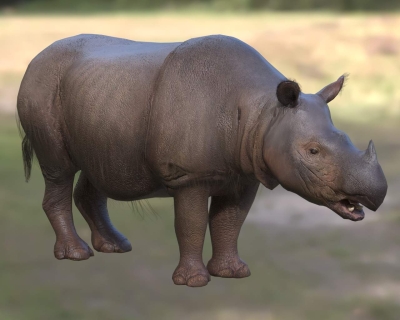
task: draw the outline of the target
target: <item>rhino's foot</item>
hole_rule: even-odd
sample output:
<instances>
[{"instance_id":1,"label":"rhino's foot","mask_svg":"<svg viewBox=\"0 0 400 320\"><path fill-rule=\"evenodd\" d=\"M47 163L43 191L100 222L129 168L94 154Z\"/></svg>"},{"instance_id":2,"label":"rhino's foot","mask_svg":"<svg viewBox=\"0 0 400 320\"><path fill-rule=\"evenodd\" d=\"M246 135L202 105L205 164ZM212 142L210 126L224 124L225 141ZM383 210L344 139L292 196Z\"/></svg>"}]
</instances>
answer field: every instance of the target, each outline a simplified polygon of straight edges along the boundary
<instances>
[{"instance_id":1,"label":"rhino's foot","mask_svg":"<svg viewBox=\"0 0 400 320\"><path fill-rule=\"evenodd\" d=\"M103 235L98 232L92 233L92 243L95 250L99 252L108 253L123 253L131 251L132 247L129 241L121 234L114 231L107 234Z\"/></svg>"},{"instance_id":2,"label":"rhino's foot","mask_svg":"<svg viewBox=\"0 0 400 320\"><path fill-rule=\"evenodd\" d=\"M82 239L78 238L77 239L66 241L61 241L57 240L54 250L54 254L56 258L60 260L67 259L77 261L86 260L95 255L91 249Z\"/></svg>"},{"instance_id":3,"label":"rhino's foot","mask_svg":"<svg viewBox=\"0 0 400 320\"><path fill-rule=\"evenodd\" d=\"M179 285L186 285L190 287L201 287L207 285L211 279L210 275L202 262L192 263L184 264L180 263L174 272L172 277L174 284Z\"/></svg>"},{"instance_id":4,"label":"rhino's foot","mask_svg":"<svg viewBox=\"0 0 400 320\"><path fill-rule=\"evenodd\" d=\"M213 258L208 262L207 267L208 270L211 275L216 277L231 278L242 278L247 277L251 275L248 265L244 262L238 257L234 258L218 259Z\"/></svg>"}]
</instances>

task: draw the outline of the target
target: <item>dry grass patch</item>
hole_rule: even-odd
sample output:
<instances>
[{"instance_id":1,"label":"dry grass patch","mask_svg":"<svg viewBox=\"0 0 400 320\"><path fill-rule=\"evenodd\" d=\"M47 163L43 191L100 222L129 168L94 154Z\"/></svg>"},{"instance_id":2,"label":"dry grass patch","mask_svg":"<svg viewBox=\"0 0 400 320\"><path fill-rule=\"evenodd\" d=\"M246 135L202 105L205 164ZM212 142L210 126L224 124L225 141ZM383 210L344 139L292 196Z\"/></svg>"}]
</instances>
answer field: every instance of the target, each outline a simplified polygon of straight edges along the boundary
<instances>
[{"instance_id":1,"label":"dry grass patch","mask_svg":"<svg viewBox=\"0 0 400 320\"><path fill-rule=\"evenodd\" d=\"M398 120L400 116L400 92L397 88L397 81L400 77L400 15L355 15L343 16L311 13L293 14L275 14L271 13L249 14L185 14L159 13L157 14L142 14L103 16L3 16L0 23L0 108L14 109L15 97L21 77L31 59L44 48L56 40L81 33L97 33L144 41L183 41L189 38L211 34L223 34L235 36L255 47L279 70L290 78L294 78L300 82L305 92L314 92L347 71L351 75L348 87L333 104L332 112L334 117L353 121Z\"/></svg>"}]
</instances>

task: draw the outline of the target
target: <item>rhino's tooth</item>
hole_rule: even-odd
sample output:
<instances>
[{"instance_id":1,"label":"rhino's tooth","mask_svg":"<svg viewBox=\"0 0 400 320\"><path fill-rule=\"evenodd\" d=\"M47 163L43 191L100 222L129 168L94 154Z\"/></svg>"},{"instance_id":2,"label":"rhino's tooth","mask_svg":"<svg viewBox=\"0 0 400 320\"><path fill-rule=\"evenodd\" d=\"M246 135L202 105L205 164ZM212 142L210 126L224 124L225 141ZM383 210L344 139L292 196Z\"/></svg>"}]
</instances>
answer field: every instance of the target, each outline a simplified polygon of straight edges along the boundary
<instances>
[{"instance_id":1,"label":"rhino's tooth","mask_svg":"<svg viewBox=\"0 0 400 320\"><path fill-rule=\"evenodd\" d=\"M349 206L348 209L350 212L353 212L355 208L354 206Z\"/></svg>"}]
</instances>

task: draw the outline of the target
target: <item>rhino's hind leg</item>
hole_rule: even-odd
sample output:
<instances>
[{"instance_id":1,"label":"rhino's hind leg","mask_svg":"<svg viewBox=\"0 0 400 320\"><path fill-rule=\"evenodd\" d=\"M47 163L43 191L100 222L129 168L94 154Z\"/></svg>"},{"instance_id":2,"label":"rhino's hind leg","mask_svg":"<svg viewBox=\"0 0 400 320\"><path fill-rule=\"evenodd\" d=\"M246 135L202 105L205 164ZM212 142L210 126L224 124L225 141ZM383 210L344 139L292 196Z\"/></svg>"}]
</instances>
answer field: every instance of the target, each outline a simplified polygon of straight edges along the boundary
<instances>
[{"instance_id":1,"label":"rhino's hind leg","mask_svg":"<svg viewBox=\"0 0 400 320\"><path fill-rule=\"evenodd\" d=\"M246 187L237 195L214 197L212 199L210 210L209 221L213 252L211 260L207 263L207 269L212 276L228 278L241 278L250 276L250 271L246 263L241 260L238 254L237 243L240 230L250 208L254 200L258 187L258 182L257 184Z\"/></svg>"},{"instance_id":2,"label":"rhino's hind leg","mask_svg":"<svg viewBox=\"0 0 400 320\"><path fill-rule=\"evenodd\" d=\"M56 234L56 243L54 249L54 254L57 259L68 259L78 261L87 259L91 256L93 256L93 252L90 248L77 234L74 226L72 212L72 201L73 175L66 178L53 180L48 178L46 173L42 168L45 178L45 195L43 201L43 208Z\"/></svg>"},{"instance_id":3,"label":"rhino's hind leg","mask_svg":"<svg viewBox=\"0 0 400 320\"><path fill-rule=\"evenodd\" d=\"M128 252L132 250L131 244L112 224L109 217L107 207L107 197L100 193L87 178L82 171L74 191L74 197L75 203L80 212L87 222L91 230L92 234L91 238L94 249L100 252L109 253L115 252L120 253Z\"/></svg>"},{"instance_id":4,"label":"rhino's hind leg","mask_svg":"<svg viewBox=\"0 0 400 320\"><path fill-rule=\"evenodd\" d=\"M193 287L198 287L205 286L210 280L210 276L202 260L202 252L207 223L208 210L207 206L208 194L208 190L198 187L188 187L177 191L174 197L175 217L175 227L180 253L180 261L172 276L173 280L176 285L185 285Z\"/></svg>"}]
</instances>

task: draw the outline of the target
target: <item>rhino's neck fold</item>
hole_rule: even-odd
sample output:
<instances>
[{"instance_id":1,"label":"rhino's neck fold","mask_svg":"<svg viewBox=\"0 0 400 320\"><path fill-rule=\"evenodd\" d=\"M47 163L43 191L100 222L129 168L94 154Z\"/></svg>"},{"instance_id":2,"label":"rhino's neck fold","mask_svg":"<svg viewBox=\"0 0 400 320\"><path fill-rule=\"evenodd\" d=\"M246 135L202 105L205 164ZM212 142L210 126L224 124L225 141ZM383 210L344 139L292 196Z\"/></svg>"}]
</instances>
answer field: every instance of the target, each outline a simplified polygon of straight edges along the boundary
<instances>
[{"instance_id":1,"label":"rhino's neck fold","mask_svg":"<svg viewBox=\"0 0 400 320\"><path fill-rule=\"evenodd\" d=\"M246 120L243 124L244 127L239 130L243 132L240 142L238 162L241 170L244 174L251 175L259 181L266 187L271 190L275 188L279 183L273 175L266 164L263 159L263 149L264 139L273 118L271 114L270 109L264 101L260 106L257 113L249 114Z\"/></svg>"},{"instance_id":2,"label":"rhino's neck fold","mask_svg":"<svg viewBox=\"0 0 400 320\"><path fill-rule=\"evenodd\" d=\"M279 185L279 182L272 173L268 166L265 162L263 157L264 141L264 136L266 131L266 127L264 125L260 125L255 136L255 142L253 150L253 166L254 174L258 181L259 181L268 189L272 190Z\"/></svg>"}]
</instances>

